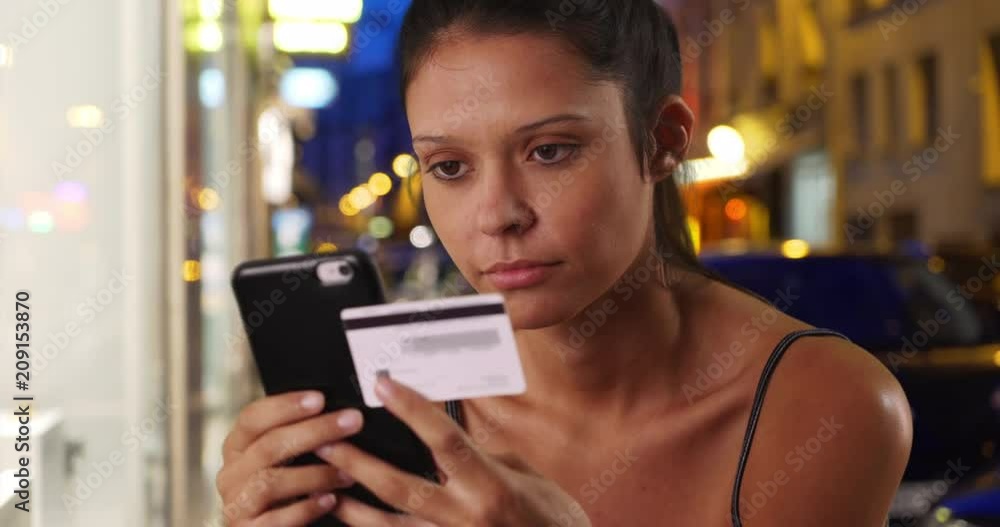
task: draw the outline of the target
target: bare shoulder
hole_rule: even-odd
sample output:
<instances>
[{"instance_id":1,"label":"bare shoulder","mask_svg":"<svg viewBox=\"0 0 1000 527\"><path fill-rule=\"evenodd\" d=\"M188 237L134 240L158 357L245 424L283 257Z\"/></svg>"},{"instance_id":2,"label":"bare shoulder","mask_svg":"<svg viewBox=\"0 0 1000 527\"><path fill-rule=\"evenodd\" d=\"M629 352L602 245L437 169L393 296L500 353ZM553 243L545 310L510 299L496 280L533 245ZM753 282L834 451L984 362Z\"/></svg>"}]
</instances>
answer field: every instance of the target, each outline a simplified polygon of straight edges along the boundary
<instances>
[{"instance_id":1,"label":"bare shoulder","mask_svg":"<svg viewBox=\"0 0 1000 527\"><path fill-rule=\"evenodd\" d=\"M748 513L755 513L767 523L783 524L794 521L814 525L882 525L909 457L912 434L911 416L905 394L894 376L869 352L843 339L816 336L801 338L791 345L775 370L767 391L741 497ZM754 498L760 504L760 490L784 487L778 476L790 486L764 501L773 501L773 506L754 507ZM821 509L823 514L822 524L815 516Z\"/></svg>"},{"instance_id":2,"label":"bare shoulder","mask_svg":"<svg viewBox=\"0 0 1000 527\"><path fill-rule=\"evenodd\" d=\"M885 366L866 350L848 341L833 336L815 337L803 337L791 345L775 371L767 393L766 404L779 415L787 413L796 414L840 416L845 423L854 423L859 435L845 434L846 439L857 438L871 440L897 440L908 445L911 419L908 402L898 381ZM794 420L781 420L777 424L792 430L801 425Z\"/></svg>"},{"instance_id":3,"label":"bare shoulder","mask_svg":"<svg viewBox=\"0 0 1000 527\"><path fill-rule=\"evenodd\" d=\"M836 336L804 336L794 341L777 364L767 386L739 495L740 513L745 525L811 525L819 527L847 525L883 525L909 457L912 432L909 404L896 378L869 351ZM728 287L718 287L707 301L714 308L717 327L715 347L730 341L746 344L740 375L732 380L732 387L742 392L748 407L769 356L783 337L797 330L812 329L809 325L785 314L778 301L770 305ZM738 456L733 455L734 470Z\"/></svg>"},{"instance_id":4,"label":"bare shoulder","mask_svg":"<svg viewBox=\"0 0 1000 527\"><path fill-rule=\"evenodd\" d=\"M803 336L793 342L780 361L769 387L768 405L792 405L787 410L806 405L817 411L867 407L871 412L882 412L882 417L909 420L908 405L900 385L888 369L868 351L847 340L834 336ZM712 348L746 351L738 354L745 358L744 375L755 383L775 348L784 337L794 332L816 328L787 314L788 307L799 299L790 292L777 291L770 304L724 285L718 284L706 289L708 295L703 297L708 315L703 317L699 330L713 335Z\"/></svg>"}]
</instances>

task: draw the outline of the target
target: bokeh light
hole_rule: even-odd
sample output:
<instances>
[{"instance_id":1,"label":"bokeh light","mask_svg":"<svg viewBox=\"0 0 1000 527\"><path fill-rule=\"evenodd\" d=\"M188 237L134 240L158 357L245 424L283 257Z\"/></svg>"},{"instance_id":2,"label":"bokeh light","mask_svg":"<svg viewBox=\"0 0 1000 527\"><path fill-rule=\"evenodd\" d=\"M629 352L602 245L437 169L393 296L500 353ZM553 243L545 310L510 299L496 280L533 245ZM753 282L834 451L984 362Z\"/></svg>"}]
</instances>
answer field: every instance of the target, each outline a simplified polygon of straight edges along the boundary
<instances>
[{"instance_id":1,"label":"bokeh light","mask_svg":"<svg viewBox=\"0 0 1000 527\"><path fill-rule=\"evenodd\" d=\"M268 11L272 18L276 19L321 20L333 20L350 24L360 20L363 10L363 0L334 0L328 1L306 0L268 0Z\"/></svg>"},{"instance_id":2,"label":"bokeh light","mask_svg":"<svg viewBox=\"0 0 1000 527\"><path fill-rule=\"evenodd\" d=\"M810 251L809 244L803 240L788 240L783 243L781 247L781 252L785 257L793 259L799 259L804 258L809 255Z\"/></svg>"},{"instance_id":3,"label":"bokeh light","mask_svg":"<svg viewBox=\"0 0 1000 527\"><path fill-rule=\"evenodd\" d=\"M409 240L414 247L421 248L426 248L431 246L435 240L435 236L432 230L428 226L422 225L418 225L412 229L409 235Z\"/></svg>"},{"instance_id":4,"label":"bokeh light","mask_svg":"<svg viewBox=\"0 0 1000 527\"><path fill-rule=\"evenodd\" d=\"M288 53L317 53L338 54L344 52L348 45L348 30L341 22L287 21L275 21L273 28L273 42L276 49Z\"/></svg>"},{"instance_id":5,"label":"bokeh light","mask_svg":"<svg viewBox=\"0 0 1000 527\"><path fill-rule=\"evenodd\" d=\"M943 273L946 269L946 262L942 257L938 256L933 256L927 260L927 265L928 269L931 273L938 274Z\"/></svg>"},{"instance_id":6,"label":"bokeh light","mask_svg":"<svg viewBox=\"0 0 1000 527\"><path fill-rule=\"evenodd\" d=\"M201 263L197 260L186 260L183 265L182 275L185 282L195 282L201 279Z\"/></svg>"},{"instance_id":7,"label":"bokeh light","mask_svg":"<svg viewBox=\"0 0 1000 527\"><path fill-rule=\"evenodd\" d=\"M46 211L35 211L28 215L28 228L31 232L40 233L49 233L53 231L55 226L54 218L50 212Z\"/></svg>"},{"instance_id":8,"label":"bokeh light","mask_svg":"<svg viewBox=\"0 0 1000 527\"><path fill-rule=\"evenodd\" d=\"M746 218L748 210L747 204L743 199L735 198L728 201L725 207L725 213L727 218L733 221L740 221Z\"/></svg>"},{"instance_id":9,"label":"bokeh light","mask_svg":"<svg viewBox=\"0 0 1000 527\"><path fill-rule=\"evenodd\" d=\"M390 218L383 216L376 216L369 221L369 233L374 237L378 239L384 239L390 237L394 231L394 224Z\"/></svg>"},{"instance_id":10,"label":"bokeh light","mask_svg":"<svg viewBox=\"0 0 1000 527\"><path fill-rule=\"evenodd\" d=\"M352 217L357 215L360 211L358 208L354 207L348 195L341 198L339 205L339 209L341 213L348 217Z\"/></svg>"},{"instance_id":11,"label":"bokeh light","mask_svg":"<svg viewBox=\"0 0 1000 527\"><path fill-rule=\"evenodd\" d=\"M365 186L359 186L352 190L348 197L351 206L360 211L372 205L375 201L375 197L369 189Z\"/></svg>"},{"instance_id":12,"label":"bokeh light","mask_svg":"<svg viewBox=\"0 0 1000 527\"><path fill-rule=\"evenodd\" d=\"M396 175L401 178L406 178L416 173L419 169L419 165L416 159L411 154L399 154L394 160L392 164L393 170Z\"/></svg>"},{"instance_id":13,"label":"bokeh light","mask_svg":"<svg viewBox=\"0 0 1000 527\"><path fill-rule=\"evenodd\" d=\"M713 156L726 162L735 164L744 160L746 147L742 135L735 129L729 126L724 125L715 127L709 132L707 140L709 149Z\"/></svg>"},{"instance_id":14,"label":"bokeh light","mask_svg":"<svg viewBox=\"0 0 1000 527\"><path fill-rule=\"evenodd\" d=\"M382 172L379 172L372 175L369 180L368 185L369 190L376 196L386 196L392 189L393 184L391 178L386 174Z\"/></svg>"},{"instance_id":15,"label":"bokeh light","mask_svg":"<svg viewBox=\"0 0 1000 527\"><path fill-rule=\"evenodd\" d=\"M329 242L321 242L316 248L315 252L319 254L326 254L335 252L338 250L338 246L336 244Z\"/></svg>"},{"instance_id":16,"label":"bokeh light","mask_svg":"<svg viewBox=\"0 0 1000 527\"><path fill-rule=\"evenodd\" d=\"M197 200L200 208L206 211L211 211L216 209L220 204L221 199L217 191L211 188L203 188L198 194Z\"/></svg>"}]
</instances>

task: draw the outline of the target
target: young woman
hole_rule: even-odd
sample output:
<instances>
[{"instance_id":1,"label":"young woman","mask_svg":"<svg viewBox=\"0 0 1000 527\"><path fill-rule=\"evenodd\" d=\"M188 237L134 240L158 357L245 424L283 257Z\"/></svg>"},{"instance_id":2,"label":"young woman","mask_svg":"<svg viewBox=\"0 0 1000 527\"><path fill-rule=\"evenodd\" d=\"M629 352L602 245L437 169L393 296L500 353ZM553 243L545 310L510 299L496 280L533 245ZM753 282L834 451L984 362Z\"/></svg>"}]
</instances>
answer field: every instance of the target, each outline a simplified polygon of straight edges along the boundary
<instances>
[{"instance_id":1,"label":"young woman","mask_svg":"<svg viewBox=\"0 0 1000 527\"><path fill-rule=\"evenodd\" d=\"M355 409L318 417L323 401L317 393L286 394L253 402L242 413L224 446L225 464L217 483L233 525L302 525L329 514L352 526L799 526L882 526L909 454L911 431L908 403L895 379L876 359L837 334L813 328L712 277L699 266L686 231L676 178L692 136L692 113L677 94L682 81L677 36L671 22L651 0L413 0L401 37L404 95L428 213L437 234L462 273L479 292L502 292L511 316L529 389L523 395L436 404L392 380L381 380L380 398L431 447L445 480L438 486L402 472L342 441L363 426ZM389 515L336 493L353 479L405 514ZM329 462L329 466L280 468L284 458L311 450Z\"/></svg>"}]
</instances>

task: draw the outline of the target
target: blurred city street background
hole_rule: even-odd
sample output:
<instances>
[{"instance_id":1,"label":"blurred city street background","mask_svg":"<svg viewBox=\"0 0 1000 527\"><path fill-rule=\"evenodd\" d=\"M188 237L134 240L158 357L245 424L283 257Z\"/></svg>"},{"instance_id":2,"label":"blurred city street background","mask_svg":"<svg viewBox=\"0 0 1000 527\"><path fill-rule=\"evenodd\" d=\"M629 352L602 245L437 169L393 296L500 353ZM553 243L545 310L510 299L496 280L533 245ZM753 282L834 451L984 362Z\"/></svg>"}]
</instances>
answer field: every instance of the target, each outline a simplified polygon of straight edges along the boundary
<instances>
[{"instance_id":1,"label":"blurred city street background","mask_svg":"<svg viewBox=\"0 0 1000 527\"><path fill-rule=\"evenodd\" d=\"M223 526L213 478L221 465L220 445L240 408L261 393L229 284L231 270L243 260L359 247L375 256L392 299L426 299L469 289L438 242L421 206L421 181L400 99L395 44L409 0L6 0L0 11L0 320L13 321L15 291L30 290L33 313L33 509L27 516L14 508L16 422L4 383L0 407L0 526ZM893 508L894 525L998 526L1000 521L996 442L1000 439L1000 4L993 0L661 0L680 26L685 98L696 114L696 133L683 173L689 225L705 264L811 324L841 331L882 359L904 386L913 408L915 437L911 462ZM15 364L4 351L0 379L14 379ZM14 324L2 323L0 342L12 349ZM478 103L470 98L455 111L473 113Z\"/></svg>"}]
</instances>

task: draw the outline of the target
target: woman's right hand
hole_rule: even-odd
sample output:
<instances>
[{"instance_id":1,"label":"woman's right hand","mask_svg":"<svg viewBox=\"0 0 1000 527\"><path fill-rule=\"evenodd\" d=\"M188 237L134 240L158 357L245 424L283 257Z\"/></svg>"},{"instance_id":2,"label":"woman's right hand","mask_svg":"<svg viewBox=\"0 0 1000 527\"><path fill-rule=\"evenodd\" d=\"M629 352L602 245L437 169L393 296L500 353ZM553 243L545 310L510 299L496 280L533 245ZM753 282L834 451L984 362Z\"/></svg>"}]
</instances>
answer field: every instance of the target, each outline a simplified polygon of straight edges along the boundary
<instances>
[{"instance_id":1,"label":"woman's right hand","mask_svg":"<svg viewBox=\"0 0 1000 527\"><path fill-rule=\"evenodd\" d=\"M358 409L347 409L320 415L324 407L324 397L319 391L287 393L263 398L248 405L243 409L223 445L223 466L216 479L217 488L223 500L226 524L235 527L304 526L328 513L334 508L336 499L331 491L349 486L354 483L329 464L302 466L281 466L286 462L299 455L313 452L321 447L344 439L361 430L362 416ZM295 499L301 496L310 496L304 499Z\"/></svg>"}]
</instances>

